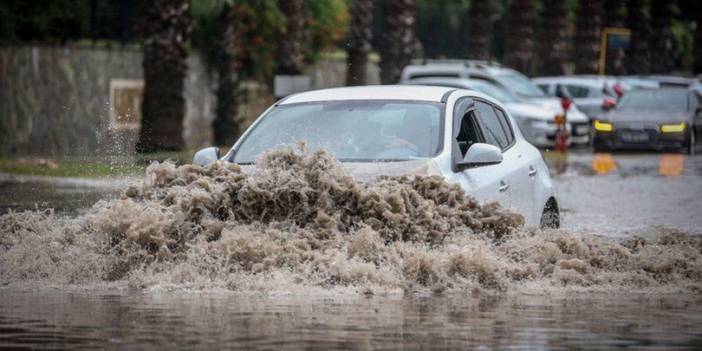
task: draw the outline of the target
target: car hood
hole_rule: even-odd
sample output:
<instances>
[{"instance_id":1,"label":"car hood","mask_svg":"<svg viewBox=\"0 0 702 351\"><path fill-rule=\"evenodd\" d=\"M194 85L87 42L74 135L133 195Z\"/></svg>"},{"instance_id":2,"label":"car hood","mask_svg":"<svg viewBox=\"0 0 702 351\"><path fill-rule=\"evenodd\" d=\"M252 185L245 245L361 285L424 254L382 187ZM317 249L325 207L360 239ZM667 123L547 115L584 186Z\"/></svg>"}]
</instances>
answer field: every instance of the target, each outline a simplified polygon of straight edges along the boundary
<instances>
[{"instance_id":1,"label":"car hood","mask_svg":"<svg viewBox=\"0 0 702 351\"><path fill-rule=\"evenodd\" d=\"M341 162L342 169L358 181L371 182L382 176L392 176L437 175L441 174L437 159L421 159L419 160L384 162ZM254 169L254 165L242 165L242 170L246 173L253 173Z\"/></svg>"},{"instance_id":2,"label":"car hood","mask_svg":"<svg viewBox=\"0 0 702 351\"><path fill-rule=\"evenodd\" d=\"M679 123L688 119L686 113L682 112L661 111L641 110L628 110L620 111L616 110L609 111L602 119L615 123L653 124L672 123Z\"/></svg>"}]
</instances>

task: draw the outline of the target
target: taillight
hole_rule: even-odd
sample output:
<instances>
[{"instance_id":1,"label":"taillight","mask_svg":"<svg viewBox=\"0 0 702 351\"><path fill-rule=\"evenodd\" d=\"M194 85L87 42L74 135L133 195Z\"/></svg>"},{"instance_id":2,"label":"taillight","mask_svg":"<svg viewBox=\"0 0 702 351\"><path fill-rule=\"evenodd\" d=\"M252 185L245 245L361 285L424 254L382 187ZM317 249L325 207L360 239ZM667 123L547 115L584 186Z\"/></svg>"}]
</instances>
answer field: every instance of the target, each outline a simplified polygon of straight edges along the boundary
<instances>
[{"instance_id":1,"label":"taillight","mask_svg":"<svg viewBox=\"0 0 702 351\"><path fill-rule=\"evenodd\" d=\"M606 110L613 109L611 108L615 107L617 102L616 99L615 99L611 97L604 97L603 100L602 108Z\"/></svg>"},{"instance_id":2,"label":"taillight","mask_svg":"<svg viewBox=\"0 0 702 351\"><path fill-rule=\"evenodd\" d=\"M561 99L561 104L564 111L568 111L572 103L570 99L564 97L564 98Z\"/></svg>"},{"instance_id":3,"label":"taillight","mask_svg":"<svg viewBox=\"0 0 702 351\"><path fill-rule=\"evenodd\" d=\"M613 91L617 94L618 97L620 97L624 95L624 90L622 86L617 83L614 83L612 87Z\"/></svg>"}]
</instances>

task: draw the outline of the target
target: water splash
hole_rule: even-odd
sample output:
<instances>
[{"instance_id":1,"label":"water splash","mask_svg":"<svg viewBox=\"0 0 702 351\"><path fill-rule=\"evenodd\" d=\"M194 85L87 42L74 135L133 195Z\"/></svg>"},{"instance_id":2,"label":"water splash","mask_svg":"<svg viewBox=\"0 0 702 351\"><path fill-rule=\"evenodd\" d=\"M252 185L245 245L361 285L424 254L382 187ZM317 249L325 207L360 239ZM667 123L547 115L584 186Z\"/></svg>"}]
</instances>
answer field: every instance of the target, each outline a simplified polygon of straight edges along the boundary
<instances>
[{"instance_id":1,"label":"water splash","mask_svg":"<svg viewBox=\"0 0 702 351\"><path fill-rule=\"evenodd\" d=\"M655 289L670 291L700 291L702 279L702 241L699 237L668 231L646 239L637 238L622 242L591 234L576 234L561 230L541 230L523 227L523 218L492 203L480 204L457 187L436 176L379 177L371 182L361 182L350 176L330 154L289 148L266 153L254 167L243 169L239 165L217 162L205 168L191 165L177 167L169 162L149 165L144 178L126 188L120 199L97 202L87 214L76 217L59 217L50 211L11 213L0 217L0 284L31 282L88 285L114 281L137 287L218 288L246 292L307 292L311 289L348 289L366 293L388 291L517 291L526 289L547 292L566 289L603 290Z\"/></svg>"}]
</instances>

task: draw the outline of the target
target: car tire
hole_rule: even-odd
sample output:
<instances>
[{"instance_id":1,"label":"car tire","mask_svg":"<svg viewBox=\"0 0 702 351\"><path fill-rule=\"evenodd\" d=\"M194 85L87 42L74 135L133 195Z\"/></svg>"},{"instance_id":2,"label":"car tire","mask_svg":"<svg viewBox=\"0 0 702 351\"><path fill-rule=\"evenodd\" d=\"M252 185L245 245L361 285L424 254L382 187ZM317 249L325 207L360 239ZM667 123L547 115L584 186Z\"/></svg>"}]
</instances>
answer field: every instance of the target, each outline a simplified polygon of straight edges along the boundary
<instances>
[{"instance_id":1,"label":"car tire","mask_svg":"<svg viewBox=\"0 0 702 351\"><path fill-rule=\"evenodd\" d=\"M560 226L560 216L558 206L555 200L551 197L544 208L542 216L540 222L540 229L558 229Z\"/></svg>"},{"instance_id":2,"label":"car tire","mask_svg":"<svg viewBox=\"0 0 702 351\"><path fill-rule=\"evenodd\" d=\"M687 145L686 152L689 156L694 156L696 152L696 137L695 139L696 132L695 130L691 130Z\"/></svg>"}]
</instances>

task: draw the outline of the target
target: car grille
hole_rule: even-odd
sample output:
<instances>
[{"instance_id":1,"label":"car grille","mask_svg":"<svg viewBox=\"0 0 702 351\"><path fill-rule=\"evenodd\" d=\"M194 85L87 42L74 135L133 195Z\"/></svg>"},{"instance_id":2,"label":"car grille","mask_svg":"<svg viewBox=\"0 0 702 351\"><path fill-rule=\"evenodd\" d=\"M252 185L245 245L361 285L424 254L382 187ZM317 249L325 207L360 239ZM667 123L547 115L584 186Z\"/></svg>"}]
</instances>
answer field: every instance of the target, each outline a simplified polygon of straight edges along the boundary
<instances>
[{"instance_id":1,"label":"car grille","mask_svg":"<svg viewBox=\"0 0 702 351\"><path fill-rule=\"evenodd\" d=\"M588 135L590 132L590 128L588 123L586 122L579 123L581 122L577 123L571 123L571 135L575 136L579 136Z\"/></svg>"},{"instance_id":2,"label":"car grille","mask_svg":"<svg viewBox=\"0 0 702 351\"><path fill-rule=\"evenodd\" d=\"M617 129L616 132L617 139L622 143L629 144L646 144L651 143L656 141L658 136L658 132L656 129L646 128L633 129L629 128L624 128L622 129Z\"/></svg>"}]
</instances>

